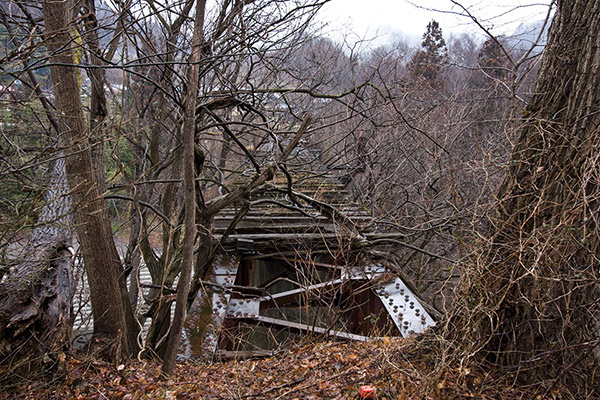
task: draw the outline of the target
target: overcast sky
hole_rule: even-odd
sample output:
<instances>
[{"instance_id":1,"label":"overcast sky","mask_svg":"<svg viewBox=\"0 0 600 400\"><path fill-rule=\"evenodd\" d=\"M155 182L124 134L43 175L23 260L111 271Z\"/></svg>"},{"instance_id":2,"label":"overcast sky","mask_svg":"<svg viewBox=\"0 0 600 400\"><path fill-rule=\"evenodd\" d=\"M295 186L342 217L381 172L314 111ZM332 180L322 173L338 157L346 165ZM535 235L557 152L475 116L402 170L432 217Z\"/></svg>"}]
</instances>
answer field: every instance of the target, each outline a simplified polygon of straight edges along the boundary
<instances>
[{"instance_id":1,"label":"overcast sky","mask_svg":"<svg viewBox=\"0 0 600 400\"><path fill-rule=\"evenodd\" d=\"M451 33L468 32L476 34L480 32L468 18L456 15L456 13L463 13L461 9L449 0L331 0L321 11L321 20L329 24L325 31L339 39L346 33L354 32L349 40L353 42L359 39L369 39L377 37L377 45L393 41L395 35L412 36L417 40L422 36L429 21L435 18L440 24L445 36ZM512 34L520 24L539 21L545 18L550 0L465 0L460 2L488 28L491 28L494 34ZM416 7L414 3L425 8L447 11L451 13L441 13Z\"/></svg>"}]
</instances>

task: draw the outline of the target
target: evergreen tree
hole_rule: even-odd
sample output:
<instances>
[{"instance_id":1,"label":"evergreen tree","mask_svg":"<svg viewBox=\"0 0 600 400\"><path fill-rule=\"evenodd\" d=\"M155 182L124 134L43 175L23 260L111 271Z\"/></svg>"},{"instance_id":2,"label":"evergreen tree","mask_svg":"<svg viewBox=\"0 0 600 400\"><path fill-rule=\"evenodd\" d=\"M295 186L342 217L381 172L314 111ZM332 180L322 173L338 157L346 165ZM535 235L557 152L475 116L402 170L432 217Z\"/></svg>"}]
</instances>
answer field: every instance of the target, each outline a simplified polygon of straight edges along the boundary
<instances>
[{"instance_id":1,"label":"evergreen tree","mask_svg":"<svg viewBox=\"0 0 600 400\"><path fill-rule=\"evenodd\" d=\"M488 39L483 44L478 54L478 64L481 69L481 72L477 74L477 82L478 86L487 86L490 79L497 80L502 80L506 79L508 74L507 63L507 58L503 51L500 43L496 40Z\"/></svg>"},{"instance_id":2,"label":"evergreen tree","mask_svg":"<svg viewBox=\"0 0 600 400\"><path fill-rule=\"evenodd\" d=\"M422 79L428 83L433 89L441 89L443 85L441 81L440 73L443 66L447 61L448 55L447 47L440 27L438 21L432 20L428 25L422 41L421 48L410 61L409 70L412 77Z\"/></svg>"}]
</instances>

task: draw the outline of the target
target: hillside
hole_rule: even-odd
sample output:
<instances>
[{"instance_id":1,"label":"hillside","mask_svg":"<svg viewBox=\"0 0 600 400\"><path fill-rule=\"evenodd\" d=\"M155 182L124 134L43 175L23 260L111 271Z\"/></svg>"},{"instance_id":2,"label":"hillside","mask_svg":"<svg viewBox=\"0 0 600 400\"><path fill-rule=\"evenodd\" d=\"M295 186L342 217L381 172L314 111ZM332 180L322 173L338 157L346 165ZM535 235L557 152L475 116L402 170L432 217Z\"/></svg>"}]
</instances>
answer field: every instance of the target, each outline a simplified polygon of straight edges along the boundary
<instances>
[{"instance_id":1,"label":"hillside","mask_svg":"<svg viewBox=\"0 0 600 400\"><path fill-rule=\"evenodd\" d=\"M434 370L422 362L412 363L416 351L425 352L424 345L408 339L389 339L366 343L345 343L327 342L296 347L265 359L206 364L190 361L178 364L172 379L160 381L160 365L147 361L118 366L80 356L66 362L65 380L21 384L0 395L1 400L16 399L195 399L356 399L360 385L370 385L375 389L376 399L496 399L550 399L555 397L535 392L535 387L524 388L514 387L509 380L497 381L486 370L470 367L459 369Z\"/></svg>"}]
</instances>

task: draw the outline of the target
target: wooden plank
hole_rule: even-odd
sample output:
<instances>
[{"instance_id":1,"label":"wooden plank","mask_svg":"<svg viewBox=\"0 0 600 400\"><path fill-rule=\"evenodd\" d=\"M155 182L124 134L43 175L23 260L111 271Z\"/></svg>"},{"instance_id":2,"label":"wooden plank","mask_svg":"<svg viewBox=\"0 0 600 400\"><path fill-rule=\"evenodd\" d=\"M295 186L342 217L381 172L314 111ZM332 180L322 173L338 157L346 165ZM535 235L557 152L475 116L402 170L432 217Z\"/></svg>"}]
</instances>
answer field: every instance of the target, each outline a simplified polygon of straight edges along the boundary
<instances>
[{"instance_id":1,"label":"wooden plank","mask_svg":"<svg viewBox=\"0 0 600 400\"><path fill-rule=\"evenodd\" d=\"M277 225L265 223L261 225L256 225L241 223L236 226L235 230L236 234L253 234L272 233L290 233L297 232L308 233L320 230L329 232L333 232L337 229L335 225L331 224L316 223L310 224L303 224ZM220 234L224 232L228 226L224 225L215 224L214 231L216 234Z\"/></svg>"},{"instance_id":2,"label":"wooden plank","mask_svg":"<svg viewBox=\"0 0 600 400\"><path fill-rule=\"evenodd\" d=\"M251 234L235 234L229 235L228 240L232 240L238 238L243 238L252 240L256 242L272 241L275 242L286 241L292 243L300 243L304 240L330 240L337 239L341 236L350 240L350 238L345 235L337 233L263 233L253 233ZM363 235L369 239L396 238L405 238L407 234L397 233L374 233L368 232ZM220 239L222 235L215 235L215 239Z\"/></svg>"},{"instance_id":3,"label":"wooden plank","mask_svg":"<svg viewBox=\"0 0 600 400\"><path fill-rule=\"evenodd\" d=\"M338 237L338 234L330 233L319 234L315 233L294 233L288 234L266 233L255 233L251 234L235 234L229 235L228 239L230 240L238 238L244 238L256 241L288 241L292 242L297 243L302 240L321 239L334 239ZM220 239L220 235L215 235L215 239Z\"/></svg>"},{"instance_id":4,"label":"wooden plank","mask_svg":"<svg viewBox=\"0 0 600 400\"><path fill-rule=\"evenodd\" d=\"M301 218L314 219L323 218L327 219L327 217L321 215L311 208L306 208L302 210L309 215L304 215L299 212L300 211L287 209L277 206L276 207L260 208L254 208L248 211L248 212L244 218L267 218L271 219L282 218L290 218L294 217ZM344 206L338 207L334 204L329 204L333 207L337 208L351 218L363 218L370 219L372 218L366 211L354 208L342 207ZM217 218L231 218L237 215L237 210L223 210L214 217Z\"/></svg>"},{"instance_id":5,"label":"wooden plank","mask_svg":"<svg viewBox=\"0 0 600 400\"><path fill-rule=\"evenodd\" d=\"M303 223L328 222L329 218L322 216L309 217L296 214L276 215L262 213L260 214L250 215L246 214L240 223L257 223L266 224L275 222L276 223ZM215 224L225 224L230 222L235 215L236 214L218 214L214 219ZM359 214L360 215L354 215L350 214L349 217L353 220L369 221L373 219L371 216Z\"/></svg>"}]
</instances>

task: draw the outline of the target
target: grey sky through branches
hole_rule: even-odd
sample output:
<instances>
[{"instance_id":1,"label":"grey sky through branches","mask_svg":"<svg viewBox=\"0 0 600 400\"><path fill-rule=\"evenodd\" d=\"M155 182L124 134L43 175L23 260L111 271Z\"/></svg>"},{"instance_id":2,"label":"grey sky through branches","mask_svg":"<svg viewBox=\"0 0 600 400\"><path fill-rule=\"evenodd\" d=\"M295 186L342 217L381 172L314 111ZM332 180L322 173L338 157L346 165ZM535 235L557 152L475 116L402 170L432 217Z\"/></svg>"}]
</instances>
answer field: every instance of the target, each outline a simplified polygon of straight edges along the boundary
<instances>
[{"instance_id":1,"label":"grey sky through branches","mask_svg":"<svg viewBox=\"0 0 600 400\"><path fill-rule=\"evenodd\" d=\"M468 32L480 35L481 32L455 3L459 3L469 10L483 25L495 34L512 34L521 26L533 23L544 19L551 1L519 0L469 0L454 2L447 0L333 0L321 11L321 20L329 25L325 30L335 37L342 38L346 33L350 42L377 38L374 42L381 44L392 42L396 36L411 36L416 39L420 38L428 22L432 19L437 19L445 34Z\"/></svg>"}]
</instances>

